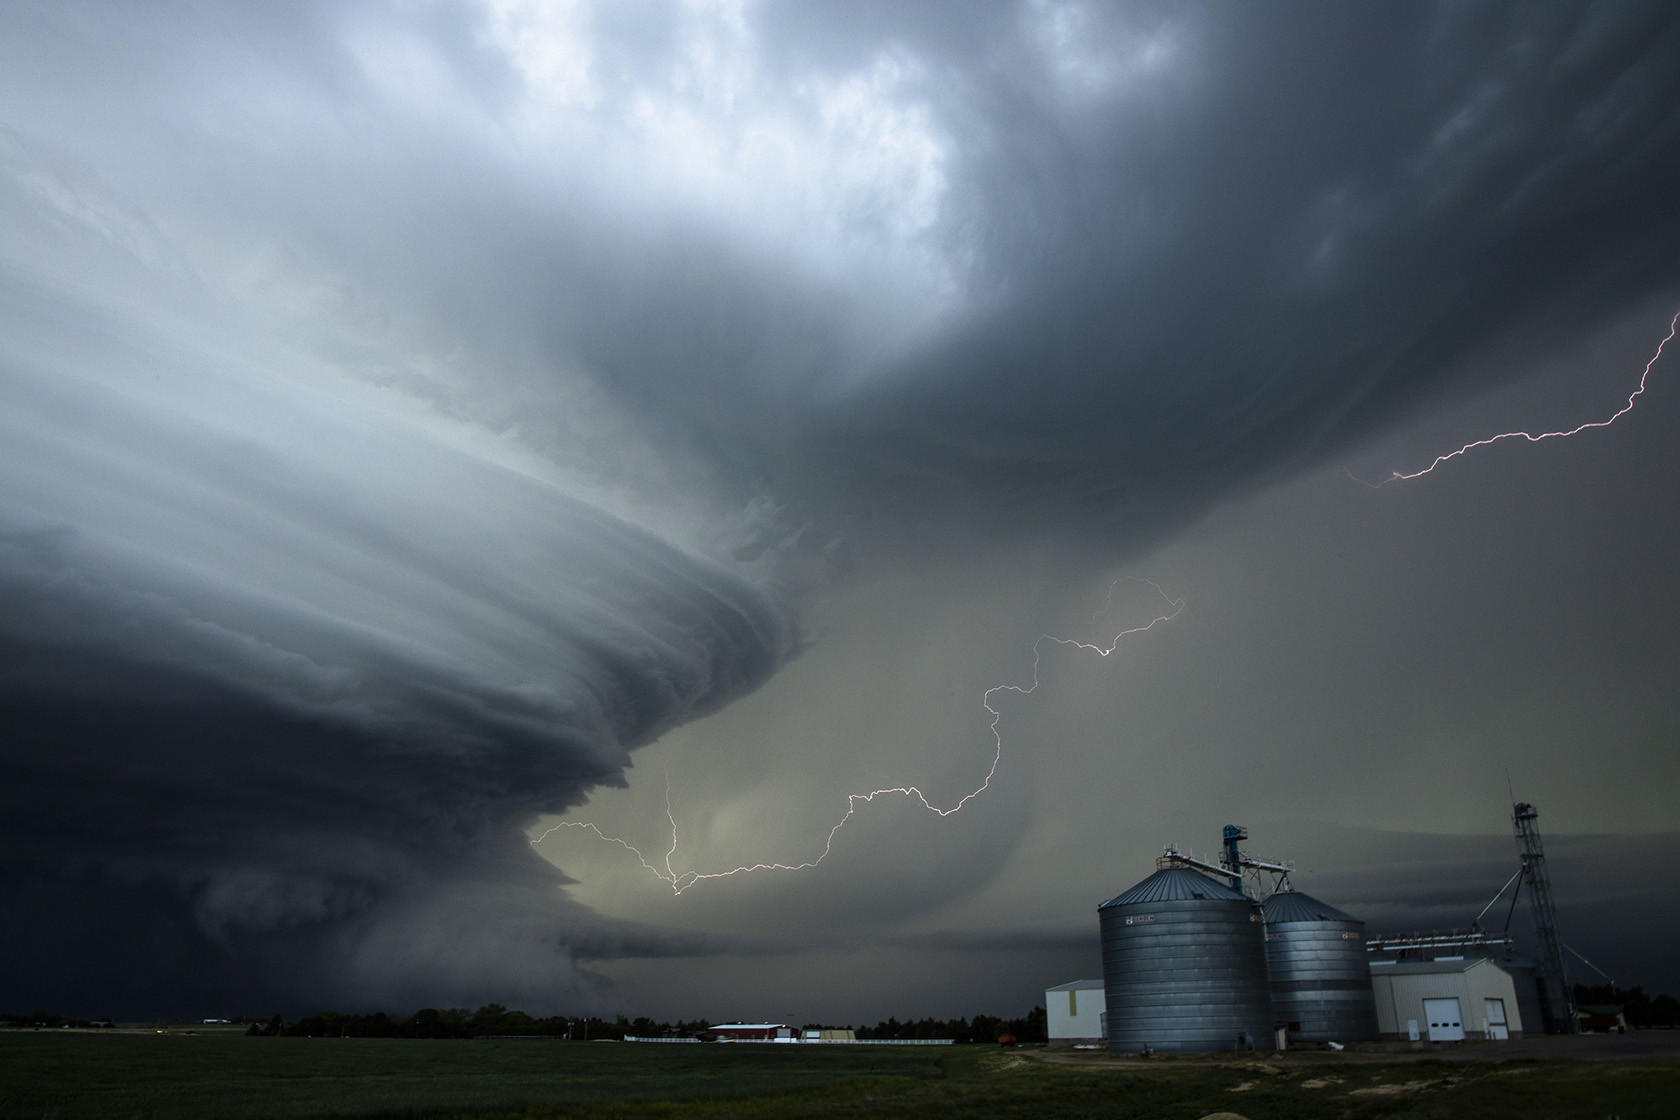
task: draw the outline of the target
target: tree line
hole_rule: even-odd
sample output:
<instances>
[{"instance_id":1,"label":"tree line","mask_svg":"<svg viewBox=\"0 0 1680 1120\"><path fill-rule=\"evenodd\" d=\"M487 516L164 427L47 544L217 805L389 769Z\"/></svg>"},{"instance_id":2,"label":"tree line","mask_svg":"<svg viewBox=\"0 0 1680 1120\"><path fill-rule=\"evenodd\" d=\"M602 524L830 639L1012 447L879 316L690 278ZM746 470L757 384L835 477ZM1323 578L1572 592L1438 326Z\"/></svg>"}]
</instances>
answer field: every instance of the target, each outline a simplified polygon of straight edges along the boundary
<instances>
[{"instance_id":1,"label":"tree line","mask_svg":"<svg viewBox=\"0 0 1680 1120\"><path fill-rule=\"evenodd\" d=\"M535 1017L491 1002L472 1012L461 1009L422 1009L407 1017L387 1013L353 1014L323 1010L288 1023L278 1014L265 1023L252 1022L246 1033L259 1036L416 1038L549 1037L576 1040L620 1040L626 1037L692 1037L706 1033L714 1024L707 1020L656 1021L646 1017L631 1019L621 1015L614 1018L557 1016ZM856 1037L868 1040L953 1039L960 1043L994 1043L1006 1035L1022 1042L1046 1040L1046 1009L1037 1006L1021 1018L1007 1019L981 1014L969 1019L938 1020L930 1018L902 1022L892 1017L874 1026L856 1027ZM807 1023L799 1029L833 1029L833 1024Z\"/></svg>"},{"instance_id":2,"label":"tree line","mask_svg":"<svg viewBox=\"0 0 1680 1120\"><path fill-rule=\"evenodd\" d=\"M1638 1029L1657 1027L1672 1028L1680 1027L1680 1000L1665 993L1650 998L1640 986L1621 988L1610 985L1589 986L1577 984L1574 988L1576 1005L1622 1005L1624 1018L1629 1026Z\"/></svg>"},{"instance_id":3,"label":"tree line","mask_svg":"<svg viewBox=\"0 0 1680 1120\"><path fill-rule=\"evenodd\" d=\"M654 1037L694 1035L712 1026L707 1020L654 1021L646 1017L551 1016L537 1017L490 1002L477 1010L425 1008L405 1017L388 1013L350 1014L323 1010L287 1023L278 1013L265 1023L251 1023L248 1035L300 1037L457 1038L532 1036L579 1040L620 1040L627 1036Z\"/></svg>"},{"instance_id":4,"label":"tree line","mask_svg":"<svg viewBox=\"0 0 1680 1120\"><path fill-rule=\"evenodd\" d=\"M1021 1043L1047 1041L1047 1016L1045 1007L1036 1006L1023 1017L1007 1019L981 1014L969 1019L936 1020L931 1018L902 1022L892 1017L874 1027L859 1027L855 1033L859 1039L884 1040L953 1039L959 1043L995 1043L1008 1036Z\"/></svg>"},{"instance_id":5,"label":"tree line","mask_svg":"<svg viewBox=\"0 0 1680 1120\"><path fill-rule=\"evenodd\" d=\"M96 1028L111 1028L115 1024L108 1018L88 1019L62 1016L45 1011L35 1011L25 1014L0 1013L0 1028L79 1028L83 1029Z\"/></svg>"}]
</instances>

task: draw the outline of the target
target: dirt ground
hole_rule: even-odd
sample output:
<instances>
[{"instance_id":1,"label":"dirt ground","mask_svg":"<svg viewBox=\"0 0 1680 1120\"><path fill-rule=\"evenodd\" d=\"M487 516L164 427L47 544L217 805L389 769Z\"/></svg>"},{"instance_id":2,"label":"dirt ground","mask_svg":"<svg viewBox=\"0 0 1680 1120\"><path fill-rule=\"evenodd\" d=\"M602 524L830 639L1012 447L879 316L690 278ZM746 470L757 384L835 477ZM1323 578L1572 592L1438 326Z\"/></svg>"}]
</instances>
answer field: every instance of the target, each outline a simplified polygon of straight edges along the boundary
<instances>
[{"instance_id":1,"label":"dirt ground","mask_svg":"<svg viewBox=\"0 0 1680 1120\"><path fill-rule=\"evenodd\" d=\"M1623 1034L1592 1034L1576 1036L1539 1036L1504 1042L1482 1042L1444 1047L1433 1054L1426 1048L1422 1053L1448 1060L1531 1060L1570 1059L1575 1060L1680 1059L1680 1030L1642 1030Z\"/></svg>"},{"instance_id":2,"label":"dirt ground","mask_svg":"<svg viewBox=\"0 0 1680 1120\"><path fill-rule=\"evenodd\" d=\"M1680 1060L1680 1030L1643 1030L1620 1035L1538 1036L1503 1042L1471 1042L1441 1045L1400 1043L1355 1044L1340 1052L1305 1048L1282 1052L1217 1053L1200 1056L1111 1056L1102 1052L1061 1049L1022 1051L1029 1056L1048 1063L1090 1067L1132 1067L1173 1062L1228 1062L1238 1060L1291 1065L1417 1061L1424 1059L1495 1062L1549 1060Z\"/></svg>"}]
</instances>

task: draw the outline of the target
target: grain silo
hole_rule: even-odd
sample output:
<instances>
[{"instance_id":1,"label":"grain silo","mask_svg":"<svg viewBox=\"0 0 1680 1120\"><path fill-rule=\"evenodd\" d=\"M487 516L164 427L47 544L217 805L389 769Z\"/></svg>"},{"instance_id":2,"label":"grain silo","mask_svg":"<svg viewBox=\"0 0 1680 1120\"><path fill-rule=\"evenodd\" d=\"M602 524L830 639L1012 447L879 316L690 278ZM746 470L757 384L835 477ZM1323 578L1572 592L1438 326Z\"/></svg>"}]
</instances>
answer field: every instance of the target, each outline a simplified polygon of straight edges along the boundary
<instances>
[{"instance_id":1,"label":"grain silo","mask_svg":"<svg viewBox=\"0 0 1680 1120\"><path fill-rule=\"evenodd\" d=\"M1286 1027L1289 1042L1341 1042L1375 1040L1379 1033L1363 922L1302 892L1282 891L1271 895L1262 905L1266 933L1265 950L1274 1013L1278 1022Z\"/></svg>"},{"instance_id":2,"label":"grain silo","mask_svg":"<svg viewBox=\"0 0 1680 1120\"><path fill-rule=\"evenodd\" d=\"M1272 1049L1274 1022L1267 979L1262 918L1258 905L1241 893L1188 867L1166 866L1099 907L1109 1052L1196 1053L1237 1049Z\"/></svg>"}]
</instances>

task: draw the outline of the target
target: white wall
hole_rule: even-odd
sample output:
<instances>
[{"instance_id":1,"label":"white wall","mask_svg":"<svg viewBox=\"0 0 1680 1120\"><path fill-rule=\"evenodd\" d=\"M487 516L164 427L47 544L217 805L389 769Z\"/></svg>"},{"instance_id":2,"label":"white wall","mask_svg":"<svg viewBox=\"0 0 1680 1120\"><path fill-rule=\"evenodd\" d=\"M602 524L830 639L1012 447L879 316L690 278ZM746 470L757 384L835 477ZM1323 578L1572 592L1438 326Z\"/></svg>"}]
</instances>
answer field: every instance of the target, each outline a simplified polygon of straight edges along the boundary
<instances>
[{"instance_id":1,"label":"white wall","mask_svg":"<svg viewBox=\"0 0 1680 1120\"><path fill-rule=\"evenodd\" d=\"M1106 1039L1102 1024L1106 1005L1104 989L1099 985L1089 988L1046 991L1047 1031L1051 1043Z\"/></svg>"},{"instance_id":2,"label":"white wall","mask_svg":"<svg viewBox=\"0 0 1680 1120\"><path fill-rule=\"evenodd\" d=\"M1392 972L1381 966L1372 968L1373 990L1376 1001L1380 1031L1384 1038L1408 1038L1408 1020L1418 1021L1423 1041L1428 1041L1428 1017L1424 1014L1423 999L1458 998L1466 1038L1485 1038L1485 1000L1491 998L1503 1000L1510 1038L1520 1037L1524 1030L1512 977L1491 960L1480 960L1461 970L1433 972Z\"/></svg>"}]
</instances>

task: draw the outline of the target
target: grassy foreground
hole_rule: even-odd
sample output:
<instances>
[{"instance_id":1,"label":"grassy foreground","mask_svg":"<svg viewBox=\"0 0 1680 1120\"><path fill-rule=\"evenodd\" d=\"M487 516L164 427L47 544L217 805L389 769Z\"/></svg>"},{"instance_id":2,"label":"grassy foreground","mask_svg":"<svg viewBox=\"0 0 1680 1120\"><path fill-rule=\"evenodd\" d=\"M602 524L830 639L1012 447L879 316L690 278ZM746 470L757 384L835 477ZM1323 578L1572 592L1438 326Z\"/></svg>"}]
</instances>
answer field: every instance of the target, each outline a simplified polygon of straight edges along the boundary
<instances>
[{"instance_id":1,"label":"grassy foreground","mask_svg":"<svg viewBox=\"0 0 1680 1120\"><path fill-rule=\"evenodd\" d=\"M511 1120L670 1117L741 1118L898 1116L1196 1118L1227 1111L1255 1120L1331 1118L1604 1118L1667 1120L1680 1112L1680 1063L1666 1061L1484 1063L1329 1061L1241 1062L1193 1061L1083 1068L1052 1065L989 1047L676 1046L518 1041L295 1039L8 1032L0 1037L0 1115L9 1118L184 1120L206 1117L448 1117Z\"/></svg>"}]
</instances>

